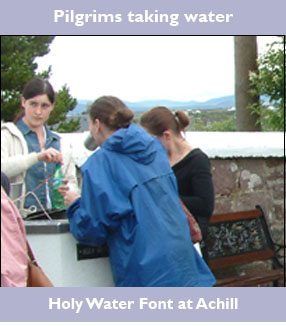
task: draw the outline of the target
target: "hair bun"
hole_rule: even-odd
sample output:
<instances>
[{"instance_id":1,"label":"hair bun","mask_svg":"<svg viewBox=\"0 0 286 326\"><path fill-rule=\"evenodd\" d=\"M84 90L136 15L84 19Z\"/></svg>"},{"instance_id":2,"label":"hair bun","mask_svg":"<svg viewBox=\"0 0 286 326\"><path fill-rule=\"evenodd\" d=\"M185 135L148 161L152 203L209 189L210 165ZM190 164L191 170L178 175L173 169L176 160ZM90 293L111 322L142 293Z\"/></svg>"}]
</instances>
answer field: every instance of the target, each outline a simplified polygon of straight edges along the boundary
<instances>
[{"instance_id":1,"label":"hair bun","mask_svg":"<svg viewBox=\"0 0 286 326\"><path fill-rule=\"evenodd\" d=\"M174 115L179 125L180 132L181 131L183 131L189 124L190 123L189 118L186 113L180 110L176 111Z\"/></svg>"}]
</instances>

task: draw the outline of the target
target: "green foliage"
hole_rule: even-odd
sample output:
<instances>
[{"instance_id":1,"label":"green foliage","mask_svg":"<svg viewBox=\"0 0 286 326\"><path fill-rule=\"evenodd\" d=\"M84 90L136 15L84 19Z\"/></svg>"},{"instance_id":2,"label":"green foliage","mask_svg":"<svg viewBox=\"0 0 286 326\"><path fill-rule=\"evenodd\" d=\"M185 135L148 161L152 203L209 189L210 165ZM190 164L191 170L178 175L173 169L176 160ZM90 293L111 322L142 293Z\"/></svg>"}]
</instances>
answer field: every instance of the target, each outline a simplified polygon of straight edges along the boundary
<instances>
[{"instance_id":1,"label":"green foliage","mask_svg":"<svg viewBox=\"0 0 286 326\"><path fill-rule=\"evenodd\" d=\"M53 40L54 36L2 36L1 39L1 119L8 121L12 120L20 109L20 105L21 93L26 82L33 78L35 75L35 70L37 69L37 65L34 61L36 57L46 55L49 51L49 45ZM40 74L41 77L48 78L50 73L50 66L49 69Z\"/></svg>"},{"instance_id":2,"label":"green foliage","mask_svg":"<svg viewBox=\"0 0 286 326\"><path fill-rule=\"evenodd\" d=\"M195 131L205 131L206 127L206 126L201 118L196 118L193 123L193 125L192 129Z\"/></svg>"},{"instance_id":3,"label":"green foliage","mask_svg":"<svg viewBox=\"0 0 286 326\"><path fill-rule=\"evenodd\" d=\"M140 125L140 118L135 116L132 122L137 125Z\"/></svg>"},{"instance_id":4,"label":"green foliage","mask_svg":"<svg viewBox=\"0 0 286 326\"><path fill-rule=\"evenodd\" d=\"M80 127L80 118L76 118L78 119L72 119L67 122L62 122L55 128L54 128L57 132L62 133L72 132L77 131Z\"/></svg>"},{"instance_id":5,"label":"green foliage","mask_svg":"<svg viewBox=\"0 0 286 326\"><path fill-rule=\"evenodd\" d=\"M205 131L235 131L237 130L236 123L233 116L232 116L227 119L220 121L215 121L205 128Z\"/></svg>"},{"instance_id":6,"label":"green foliage","mask_svg":"<svg viewBox=\"0 0 286 326\"><path fill-rule=\"evenodd\" d=\"M67 113L75 108L77 104L77 100L72 97L69 92L69 89L66 84L56 94L56 102L55 107L51 114L47 123L52 126L54 126L54 130L58 132L72 132L77 131L80 127L80 118L67 121L66 120Z\"/></svg>"},{"instance_id":7,"label":"green foliage","mask_svg":"<svg viewBox=\"0 0 286 326\"><path fill-rule=\"evenodd\" d=\"M199 112L191 111L189 113L190 120L190 124L187 131L236 131L235 115L235 111L230 111L223 109L218 109L216 110L203 110Z\"/></svg>"},{"instance_id":8,"label":"green foliage","mask_svg":"<svg viewBox=\"0 0 286 326\"><path fill-rule=\"evenodd\" d=\"M254 104L248 107L254 112L260 115L259 121L262 123L263 130L284 130L284 105L283 100L285 97L285 85L284 80L285 76L284 59L285 54L283 40L284 42L284 37L280 37L279 41L274 42L268 46L267 51L260 56L258 60L258 73L250 72L251 94L255 96L264 96L268 99L269 103L263 102L259 104Z\"/></svg>"},{"instance_id":9,"label":"green foliage","mask_svg":"<svg viewBox=\"0 0 286 326\"><path fill-rule=\"evenodd\" d=\"M48 124L54 126L52 125L60 124L53 129L59 132L72 132L78 130L80 127L80 119L70 120L69 122L65 122L67 113L75 108L77 104L77 100L72 97L69 92L69 88L65 84L56 94L56 102L55 107L49 117Z\"/></svg>"}]
</instances>

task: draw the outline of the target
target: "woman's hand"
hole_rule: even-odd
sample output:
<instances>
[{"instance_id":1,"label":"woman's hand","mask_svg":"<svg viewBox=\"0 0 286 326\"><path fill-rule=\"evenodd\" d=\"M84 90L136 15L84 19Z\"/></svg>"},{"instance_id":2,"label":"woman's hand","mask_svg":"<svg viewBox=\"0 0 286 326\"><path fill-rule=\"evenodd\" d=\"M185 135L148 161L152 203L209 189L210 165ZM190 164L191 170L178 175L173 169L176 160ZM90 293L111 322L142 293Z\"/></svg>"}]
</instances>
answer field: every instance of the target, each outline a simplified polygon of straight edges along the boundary
<instances>
[{"instance_id":1,"label":"woman's hand","mask_svg":"<svg viewBox=\"0 0 286 326\"><path fill-rule=\"evenodd\" d=\"M49 163L59 163L63 164L63 158L61 153L55 149L53 148L48 148L48 149L39 153L38 154L38 159L39 161L43 161Z\"/></svg>"},{"instance_id":2,"label":"woman's hand","mask_svg":"<svg viewBox=\"0 0 286 326\"><path fill-rule=\"evenodd\" d=\"M65 179L62 181L66 184L60 186L58 189L58 190L64 198L65 202L65 204L67 207L74 201L78 198L80 197L80 195L69 190L68 181L69 180Z\"/></svg>"},{"instance_id":3,"label":"woman's hand","mask_svg":"<svg viewBox=\"0 0 286 326\"><path fill-rule=\"evenodd\" d=\"M63 184L59 186L58 191L63 197L66 195L66 194L70 189L68 185L68 179L64 179L62 180Z\"/></svg>"},{"instance_id":4,"label":"woman's hand","mask_svg":"<svg viewBox=\"0 0 286 326\"><path fill-rule=\"evenodd\" d=\"M64 196L64 201L67 208L70 204L72 204L76 199L80 198L80 195L76 193L69 191L67 191Z\"/></svg>"}]
</instances>

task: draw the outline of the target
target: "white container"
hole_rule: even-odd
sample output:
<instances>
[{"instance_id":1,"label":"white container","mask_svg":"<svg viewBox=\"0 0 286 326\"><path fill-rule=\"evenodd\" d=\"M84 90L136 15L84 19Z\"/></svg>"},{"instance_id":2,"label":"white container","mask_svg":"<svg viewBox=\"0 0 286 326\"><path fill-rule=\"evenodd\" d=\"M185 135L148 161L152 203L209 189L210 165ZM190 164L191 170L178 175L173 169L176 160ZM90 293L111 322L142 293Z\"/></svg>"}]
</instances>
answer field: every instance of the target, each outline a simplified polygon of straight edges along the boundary
<instances>
[{"instance_id":1,"label":"white container","mask_svg":"<svg viewBox=\"0 0 286 326\"><path fill-rule=\"evenodd\" d=\"M95 258L80 260L78 258L78 247L77 242L69 230L69 225L68 220L58 220L48 221L44 220L30 221L25 221L27 234L27 238L38 262L55 286L60 287L112 287L114 284L110 264L108 257L100 258Z\"/></svg>"},{"instance_id":2,"label":"white container","mask_svg":"<svg viewBox=\"0 0 286 326\"><path fill-rule=\"evenodd\" d=\"M21 196L22 194L23 183L19 182L15 183L10 183L10 197L13 201L17 208L20 209L22 200Z\"/></svg>"}]
</instances>

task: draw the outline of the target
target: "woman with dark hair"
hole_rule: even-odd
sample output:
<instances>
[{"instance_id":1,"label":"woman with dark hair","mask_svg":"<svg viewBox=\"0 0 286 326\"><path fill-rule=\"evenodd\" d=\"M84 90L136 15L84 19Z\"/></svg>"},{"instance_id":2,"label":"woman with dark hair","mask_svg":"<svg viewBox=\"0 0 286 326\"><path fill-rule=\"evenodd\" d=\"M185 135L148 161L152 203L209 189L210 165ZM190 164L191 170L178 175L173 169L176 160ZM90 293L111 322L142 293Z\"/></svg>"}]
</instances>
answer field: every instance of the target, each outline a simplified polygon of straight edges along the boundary
<instances>
[{"instance_id":1,"label":"woman with dark hair","mask_svg":"<svg viewBox=\"0 0 286 326\"><path fill-rule=\"evenodd\" d=\"M175 176L172 171L165 152L159 141L152 137L140 127L132 123L133 113L120 99L110 96L98 98L89 108L90 131L100 148L92 154L82 167L83 184L81 197L69 191L64 192L71 231L77 240L83 244L99 246L104 244L108 245L115 286L211 286L215 283L215 279L206 264L193 247L188 227L188 223L179 201Z\"/></svg>"},{"instance_id":2,"label":"woman with dark hair","mask_svg":"<svg viewBox=\"0 0 286 326\"><path fill-rule=\"evenodd\" d=\"M214 191L210 163L207 155L198 148L194 148L183 138L182 133L189 124L189 117L182 111L178 111L174 113L166 107L155 107L142 115L140 122L143 128L147 130L150 134L159 138L165 148L166 148L169 160L177 179L179 195L185 205L198 222L202 232L203 239L206 239L207 235L208 222L214 209Z\"/></svg>"},{"instance_id":3,"label":"woman with dark hair","mask_svg":"<svg viewBox=\"0 0 286 326\"><path fill-rule=\"evenodd\" d=\"M14 123L10 122L1 125L1 170L9 177L11 184L11 197L15 198L13 191L13 184L22 185L21 198L27 193L33 192L41 203L40 206L34 195L27 195L20 208L28 209L35 206L38 211L43 209L52 209L52 177L55 171L57 162L63 164L63 169L70 184L71 188L77 191L76 170L71 158L71 153L65 150L61 144L60 136L50 130L46 123L55 105L55 93L50 83L46 80L39 78L33 78L24 88L21 102L22 106L22 110L15 119Z\"/></svg>"}]
</instances>

